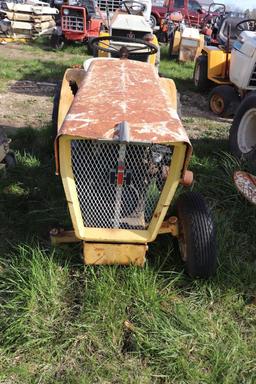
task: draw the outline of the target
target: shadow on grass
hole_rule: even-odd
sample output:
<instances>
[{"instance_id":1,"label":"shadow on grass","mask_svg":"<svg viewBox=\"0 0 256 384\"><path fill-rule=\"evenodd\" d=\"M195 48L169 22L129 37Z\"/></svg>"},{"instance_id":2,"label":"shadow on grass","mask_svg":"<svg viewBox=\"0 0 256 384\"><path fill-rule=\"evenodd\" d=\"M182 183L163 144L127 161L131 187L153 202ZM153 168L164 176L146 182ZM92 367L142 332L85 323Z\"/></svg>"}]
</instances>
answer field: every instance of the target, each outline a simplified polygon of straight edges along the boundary
<instances>
[{"instance_id":1,"label":"shadow on grass","mask_svg":"<svg viewBox=\"0 0 256 384\"><path fill-rule=\"evenodd\" d=\"M0 200L2 208L0 212L1 227L0 240L2 254L9 253L10 248L21 243L32 243L36 241L42 244L49 244L49 232L53 227L71 228L71 223L61 180L54 175L55 169L53 143L54 136L51 126L44 130L22 129L13 136L12 149L16 150L18 163L14 169L9 169L5 177L0 178ZM213 210L218 229L219 251L219 271L217 277L218 283L223 286L235 283L232 277L227 283L226 273L233 273L235 278L239 270L241 277L239 285L241 290L241 281L246 284L245 277L254 258L256 247L254 225L256 218L255 210L239 196L233 184L232 176L235 169L248 169L248 165L239 163L226 153L228 143L224 140L203 139L193 141L195 154L192 159L190 169L194 172L195 178L194 190L201 192L206 198ZM169 235L158 237L156 242L150 244L149 253L149 266L157 271L168 271L179 274L183 271L183 266L175 250L173 239ZM80 256L79 245L64 246L68 254ZM191 280L184 276L181 283L190 286ZM75 256L74 263L79 260ZM250 287L252 282L250 278Z\"/></svg>"}]
</instances>

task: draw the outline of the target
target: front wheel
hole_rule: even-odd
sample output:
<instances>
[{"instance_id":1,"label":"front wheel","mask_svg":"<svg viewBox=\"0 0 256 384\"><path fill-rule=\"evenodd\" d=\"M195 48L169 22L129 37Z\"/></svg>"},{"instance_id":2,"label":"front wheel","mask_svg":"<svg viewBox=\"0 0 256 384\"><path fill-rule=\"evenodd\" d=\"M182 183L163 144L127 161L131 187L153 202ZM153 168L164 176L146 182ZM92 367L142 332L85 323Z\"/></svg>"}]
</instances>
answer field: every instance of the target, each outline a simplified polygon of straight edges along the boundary
<instances>
[{"instance_id":1,"label":"front wheel","mask_svg":"<svg viewBox=\"0 0 256 384\"><path fill-rule=\"evenodd\" d=\"M63 49L64 45L64 40L63 36L57 34L53 34L51 37L51 45L53 49L59 50Z\"/></svg>"},{"instance_id":2,"label":"front wheel","mask_svg":"<svg viewBox=\"0 0 256 384\"><path fill-rule=\"evenodd\" d=\"M202 55L197 58L195 64L193 78L194 85L196 90L199 91L204 91L208 90L211 86L211 82L208 78L208 58L206 55Z\"/></svg>"},{"instance_id":3,"label":"front wheel","mask_svg":"<svg viewBox=\"0 0 256 384\"><path fill-rule=\"evenodd\" d=\"M149 21L149 24L152 29L153 31L157 25L157 21L154 15L151 14Z\"/></svg>"},{"instance_id":4,"label":"front wheel","mask_svg":"<svg viewBox=\"0 0 256 384\"><path fill-rule=\"evenodd\" d=\"M185 265L186 272L193 278L202 278L206 279L211 277L216 272L216 233L213 219L204 199L200 193L190 192L179 196L175 205L175 209L179 224L178 246L180 255Z\"/></svg>"},{"instance_id":5,"label":"front wheel","mask_svg":"<svg viewBox=\"0 0 256 384\"><path fill-rule=\"evenodd\" d=\"M244 98L240 105L236 114L229 133L229 142L232 153L236 156L240 158L244 158L250 161L256 161L256 93L254 92Z\"/></svg>"},{"instance_id":6,"label":"front wheel","mask_svg":"<svg viewBox=\"0 0 256 384\"><path fill-rule=\"evenodd\" d=\"M209 97L209 109L216 115L222 117L230 117L234 115L235 111L240 103L240 98L234 87L233 87L229 85L221 85L216 87L210 92Z\"/></svg>"}]
</instances>

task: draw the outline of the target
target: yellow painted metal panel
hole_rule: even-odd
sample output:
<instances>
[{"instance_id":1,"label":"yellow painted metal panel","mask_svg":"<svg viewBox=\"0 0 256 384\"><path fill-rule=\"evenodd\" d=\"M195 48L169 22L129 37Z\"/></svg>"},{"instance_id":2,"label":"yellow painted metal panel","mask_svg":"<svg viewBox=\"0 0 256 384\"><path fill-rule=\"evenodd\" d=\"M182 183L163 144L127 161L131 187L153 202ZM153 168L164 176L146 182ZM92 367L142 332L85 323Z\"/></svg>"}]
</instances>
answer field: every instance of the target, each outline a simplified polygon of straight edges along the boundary
<instances>
[{"instance_id":1,"label":"yellow painted metal panel","mask_svg":"<svg viewBox=\"0 0 256 384\"><path fill-rule=\"evenodd\" d=\"M84 227L82 216L78 199L75 182L72 170L71 157L71 147L70 143L72 139L80 139L75 137L61 136L59 140L60 171L72 221L76 237L82 240L88 241L124 243L146 243L155 240L161 226L177 187L181 179L181 176L184 165L186 150L187 148L185 144L179 143L174 146L174 151L168 176L157 206L150 224L148 230L107 229L105 228L90 228Z\"/></svg>"},{"instance_id":2,"label":"yellow painted metal panel","mask_svg":"<svg viewBox=\"0 0 256 384\"><path fill-rule=\"evenodd\" d=\"M207 53L208 59L208 79L213 81L214 82L218 83L222 83L221 78L225 79L225 75L226 61L227 53L223 50L217 47L210 47L205 46L203 52ZM230 65L230 62L231 55L229 52L228 54L228 61Z\"/></svg>"},{"instance_id":3,"label":"yellow painted metal panel","mask_svg":"<svg viewBox=\"0 0 256 384\"><path fill-rule=\"evenodd\" d=\"M181 38L181 33L178 31L176 31L174 35L174 40L173 44L172 53L174 55L178 55L179 53Z\"/></svg>"},{"instance_id":4,"label":"yellow painted metal panel","mask_svg":"<svg viewBox=\"0 0 256 384\"><path fill-rule=\"evenodd\" d=\"M84 242L84 260L85 264L94 265L111 265L115 264L120 265L131 265L144 266L145 260L145 255L147 250L147 246L145 244L141 245L129 244L114 244L90 243Z\"/></svg>"}]
</instances>

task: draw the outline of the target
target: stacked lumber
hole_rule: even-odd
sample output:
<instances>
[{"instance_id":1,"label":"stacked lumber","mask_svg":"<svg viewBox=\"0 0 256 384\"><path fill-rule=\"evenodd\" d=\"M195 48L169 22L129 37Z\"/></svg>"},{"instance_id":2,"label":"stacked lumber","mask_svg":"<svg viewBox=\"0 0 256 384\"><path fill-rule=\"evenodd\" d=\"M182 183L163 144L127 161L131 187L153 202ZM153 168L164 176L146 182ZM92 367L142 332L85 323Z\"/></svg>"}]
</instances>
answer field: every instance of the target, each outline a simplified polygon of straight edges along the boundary
<instances>
[{"instance_id":1,"label":"stacked lumber","mask_svg":"<svg viewBox=\"0 0 256 384\"><path fill-rule=\"evenodd\" d=\"M43 34L51 34L56 25L54 16L58 14L59 11L55 8L50 7L47 2L28 0L23 3L17 3L5 1L0 3L0 37L29 38L35 38Z\"/></svg>"}]
</instances>

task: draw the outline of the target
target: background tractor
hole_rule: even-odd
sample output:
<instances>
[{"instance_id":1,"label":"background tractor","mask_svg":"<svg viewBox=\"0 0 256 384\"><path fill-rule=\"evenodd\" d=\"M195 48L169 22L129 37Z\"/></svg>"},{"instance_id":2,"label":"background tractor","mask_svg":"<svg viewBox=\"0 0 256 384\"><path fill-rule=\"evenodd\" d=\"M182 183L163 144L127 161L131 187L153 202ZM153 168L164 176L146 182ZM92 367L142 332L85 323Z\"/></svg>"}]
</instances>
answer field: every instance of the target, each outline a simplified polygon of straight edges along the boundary
<instances>
[{"instance_id":1,"label":"background tractor","mask_svg":"<svg viewBox=\"0 0 256 384\"><path fill-rule=\"evenodd\" d=\"M243 19L239 17L228 16L223 18L219 27L218 36L218 46L205 46L200 57L199 56L195 64L194 73L194 82L195 88L199 91L208 91L213 87L209 95L209 107L211 111L217 115L224 117L233 115L239 104L246 94L255 89L256 83L255 71L256 57L256 44L255 33L256 19Z\"/></svg>"},{"instance_id":2,"label":"background tractor","mask_svg":"<svg viewBox=\"0 0 256 384\"><path fill-rule=\"evenodd\" d=\"M94 0L78 0L76 1L70 1L60 6L60 17L58 23L59 24L55 29L52 35L51 39L51 43L52 47L56 49L60 49L64 46L65 42L73 42L88 43L90 39L99 36L101 28L102 28L103 20L98 9L95 5Z\"/></svg>"},{"instance_id":3,"label":"background tractor","mask_svg":"<svg viewBox=\"0 0 256 384\"><path fill-rule=\"evenodd\" d=\"M160 56L160 49L157 38L154 34L149 24L144 15L144 12L146 7L145 3L131 0L127 0L120 3L120 8L116 10L109 22L109 28L101 32L99 37L92 40L91 42L91 46L95 56L104 57L120 58L120 53L124 59L124 56L134 60L147 61L156 66L159 66Z\"/></svg>"}]
</instances>

